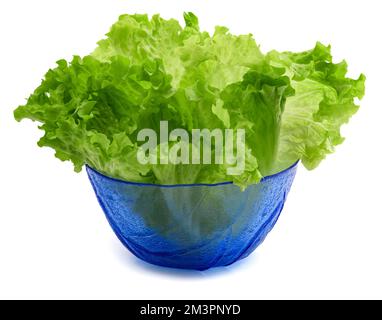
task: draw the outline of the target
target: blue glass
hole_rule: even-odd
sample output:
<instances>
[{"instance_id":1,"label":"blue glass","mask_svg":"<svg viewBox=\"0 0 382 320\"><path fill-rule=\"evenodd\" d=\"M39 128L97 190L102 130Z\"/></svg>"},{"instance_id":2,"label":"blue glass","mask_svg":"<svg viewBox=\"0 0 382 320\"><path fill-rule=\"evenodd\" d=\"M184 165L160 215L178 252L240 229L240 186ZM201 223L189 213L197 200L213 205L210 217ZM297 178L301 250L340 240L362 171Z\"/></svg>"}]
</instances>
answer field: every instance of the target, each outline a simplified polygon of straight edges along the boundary
<instances>
[{"instance_id":1,"label":"blue glass","mask_svg":"<svg viewBox=\"0 0 382 320\"><path fill-rule=\"evenodd\" d=\"M266 177L258 184L249 186L244 192L230 182L212 185L195 184L191 185L174 185L168 186L127 182L108 177L87 166L87 172L98 199L112 228L122 243L137 257L152 264L176 268L203 270L214 267L226 266L246 257L261 244L278 219L296 173L297 163L287 169L274 175Z\"/></svg>"}]
</instances>

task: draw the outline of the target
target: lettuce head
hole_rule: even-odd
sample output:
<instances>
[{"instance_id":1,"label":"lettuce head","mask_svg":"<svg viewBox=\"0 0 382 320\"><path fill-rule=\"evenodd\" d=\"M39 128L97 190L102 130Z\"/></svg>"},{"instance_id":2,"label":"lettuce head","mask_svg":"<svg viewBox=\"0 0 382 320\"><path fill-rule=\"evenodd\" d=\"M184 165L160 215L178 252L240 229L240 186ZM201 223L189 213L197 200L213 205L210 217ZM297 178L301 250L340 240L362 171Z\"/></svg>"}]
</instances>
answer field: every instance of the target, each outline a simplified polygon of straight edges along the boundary
<instances>
[{"instance_id":1,"label":"lettuce head","mask_svg":"<svg viewBox=\"0 0 382 320\"><path fill-rule=\"evenodd\" d=\"M71 61L59 60L56 67L47 72L41 84L31 95L25 104L14 111L15 120L29 119L39 122L44 134L37 145L54 148L57 159L72 162L77 172L87 165L109 176L129 181L161 184L233 182L242 188L260 181L262 177L279 172L300 160L306 168L313 169L344 140L339 130L358 109L356 98L361 99L364 94L365 75L353 79L347 78L347 62L333 63L329 47L318 42L313 49L298 53L273 51L263 54L251 35L232 35L226 27L216 27L213 35L200 30L197 17L191 13L186 13L184 27L174 19L166 20L157 15L150 18L146 15L122 15L92 53L84 57L74 56ZM193 129L230 129L234 130L245 129L245 166L240 175L227 175L228 164L143 164L136 159L142 142L136 138L140 129L150 129L159 134L161 121L168 121L169 130L180 128L191 134Z\"/></svg>"}]
</instances>

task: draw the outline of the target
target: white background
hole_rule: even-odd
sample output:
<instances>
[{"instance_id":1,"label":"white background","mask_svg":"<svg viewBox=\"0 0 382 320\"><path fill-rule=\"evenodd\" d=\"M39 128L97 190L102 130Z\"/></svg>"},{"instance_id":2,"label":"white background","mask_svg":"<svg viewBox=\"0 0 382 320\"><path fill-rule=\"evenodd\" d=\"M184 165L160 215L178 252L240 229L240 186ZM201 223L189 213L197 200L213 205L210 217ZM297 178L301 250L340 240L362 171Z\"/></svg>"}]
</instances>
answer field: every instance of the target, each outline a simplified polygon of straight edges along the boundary
<instances>
[{"instance_id":1,"label":"white background","mask_svg":"<svg viewBox=\"0 0 382 320\"><path fill-rule=\"evenodd\" d=\"M198 298L202 299L331 298L382 298L382 153L381 132L382 124L381 1L270 1L120 0L86 0L45 1L13 0L0 2L0 281L0 298L76 298L167 299ZM315 171L309 172L301 167L280 220L265 242L253 255L231 267L204 272L178 271L154 267L139 261L123 248L110 229L96 200L85 173L75 174L69 163L61 163L54 158L51 150L37 148L36 143L41 134L34 123L26 121L19 124L14 121L12 112L39 84L43 75L60 58L70 59L73 54L86 55L95 45L121 13L160 13L167 18L174 17L180 19L184 10L198 14L202 28L211 31L216 24L229 26L233 33L253 33L264 52L271 49L299 51L312 48L317 40L332 45L335 59L347 59L352 77L364 72L367 77L367 92L359 112L342 131L348 140Z\"/></svg>"}]
</instances>

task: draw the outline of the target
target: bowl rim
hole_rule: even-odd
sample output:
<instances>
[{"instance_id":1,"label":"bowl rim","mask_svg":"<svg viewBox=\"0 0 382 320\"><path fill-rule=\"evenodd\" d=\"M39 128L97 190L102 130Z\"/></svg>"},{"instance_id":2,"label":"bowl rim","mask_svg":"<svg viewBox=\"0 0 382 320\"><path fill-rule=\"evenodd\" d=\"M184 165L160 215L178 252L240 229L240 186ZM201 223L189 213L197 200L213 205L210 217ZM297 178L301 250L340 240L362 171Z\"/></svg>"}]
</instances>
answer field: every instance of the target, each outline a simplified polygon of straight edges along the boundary
<instances>
[{"instance_id":1,"label":"bowl rim","mask_svg":"<svg viewBox=\"0 0 382 320\"><path fill-rule=\"evenodd\" d=\"M142 186L147 186L163 188L189 187L205 186L209 186L214 187L212 186L232 185L234 181L229 181L225 182L210 184L206 183L186 184L164 184L146 183L142 183L124 180L106 175L91 167L90 165L86 164L86 170L88 174L94 173L107 179L112 181L121 183L129 185ZM261 179L259 183L274 178L287 172L295 168L301 160L297 160L294 164L283 170L274 174L266 176Z\"/></svg>"}]
</instances>

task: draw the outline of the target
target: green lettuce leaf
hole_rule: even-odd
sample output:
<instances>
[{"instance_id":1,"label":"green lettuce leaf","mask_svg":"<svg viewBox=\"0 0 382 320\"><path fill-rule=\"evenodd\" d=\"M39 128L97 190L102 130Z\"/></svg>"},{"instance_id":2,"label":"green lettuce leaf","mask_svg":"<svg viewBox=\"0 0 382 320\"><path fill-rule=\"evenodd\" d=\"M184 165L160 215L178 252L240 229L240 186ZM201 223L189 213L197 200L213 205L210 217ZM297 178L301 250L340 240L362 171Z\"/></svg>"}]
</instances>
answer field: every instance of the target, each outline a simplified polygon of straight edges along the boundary
<instances>
[{"instance_id":1,"label":"green lettuce leaf","mask_svg":"<svg viewBox=\"0 0 382 320\"><path fill-rule=\"evenodd\" d=\"M314 49L300 53L285 52L281 53L273 51L268 54L267 59L271 65L286 68L286 74L292 79L291 84L295 91L295 95L287 99L284 113L282 119L278 157L273 172L277 172L288 167L300 159L306 168L315 169L326 156L334 151L334 147L342 143L344 139L341 135L340 130L341 126L349 121L352 115L356 113L359 107L355 102L355 98L362 99L364 92L365 75L361 75L356 81L346 77L347 65L345 61L336 64L332 62L330 47L317 43Z\"/></svg>"}]
</instances>

